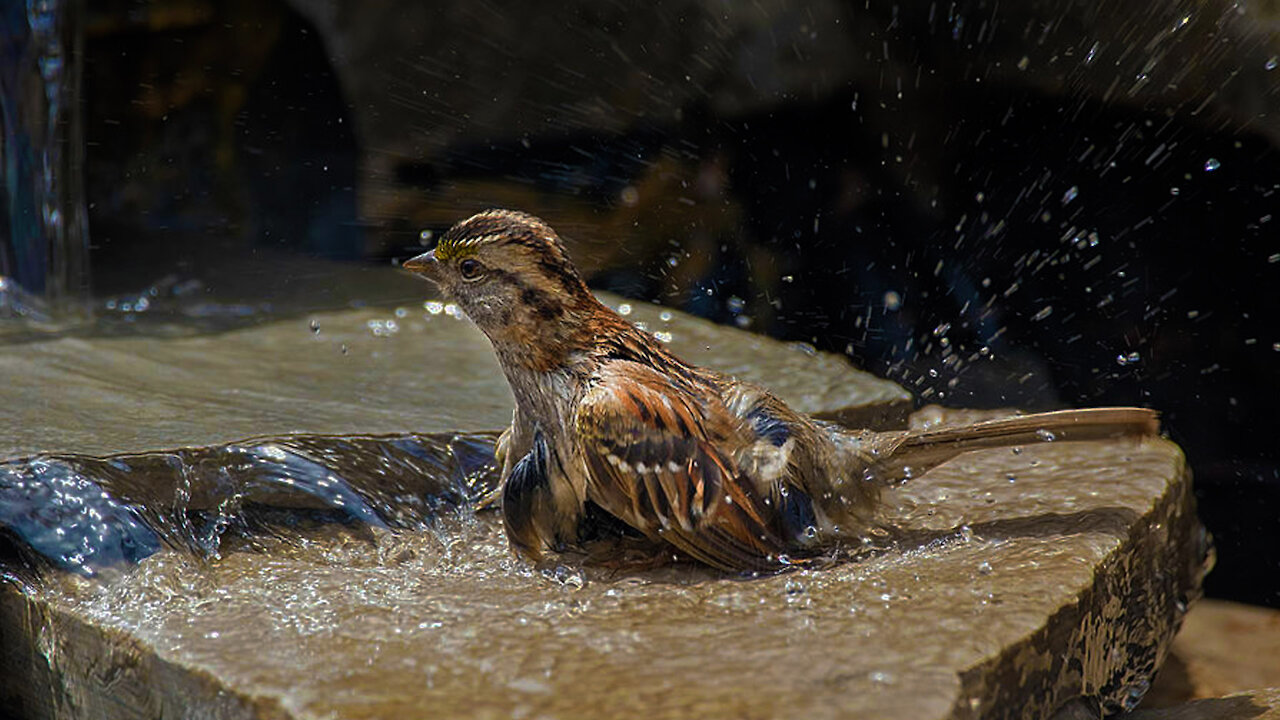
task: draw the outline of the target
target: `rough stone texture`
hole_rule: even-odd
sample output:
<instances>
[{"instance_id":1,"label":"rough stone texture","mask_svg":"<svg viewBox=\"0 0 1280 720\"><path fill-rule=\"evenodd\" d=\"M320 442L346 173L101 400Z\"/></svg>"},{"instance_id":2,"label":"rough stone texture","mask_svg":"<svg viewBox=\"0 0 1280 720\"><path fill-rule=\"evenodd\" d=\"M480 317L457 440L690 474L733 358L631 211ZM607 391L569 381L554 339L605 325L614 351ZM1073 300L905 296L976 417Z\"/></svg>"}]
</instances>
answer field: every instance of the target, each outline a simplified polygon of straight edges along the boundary
<instances>
[{"instance_id":1,"label":"rough stone texture","mask_svg":"<svg viewBox=\"0 0 1280 720\"><path fill-rule=\"evenodd\" d=\"M829 568L747 580L682 569L644 575L531 570L513 561L491 514L447 522L434 531L374 535L331 525L225 549L211 563L166 550L105 584L57 575L22 595L10 584L0 596L7 701L33 717L154 717L175 713L213 717L384 718L432 715L455 717L829 717L896 718L1046 717L1069 702L1115 711L1137 699L1164 654L1188 602L1195 600L1205 565L1206 540L1195 518L1185 462L1176 445L1155 442L1055 443L966 455L888 494L881 519L895 531L856 560Z\"/></svg>"},{"instance_id":2,"label":"rough stone texture","mask_svg":"<svg viewBox=\"0 0 1280 720\"><path fill-rule=\"evenodd\" d=\"M108 454L218 444L258 435L423 432L503 428L510 420L512 400L487 341L469 321L458 319L436 303L434 315L418 303L399 317L390 309L366 309L318 315L219 334L177 338L132 337L78 338L0 345L0 377L22 378L0 389L0 460L38 453ZM809 351L639 302L629 301L630 317L657 332L670 333L670 346L684 358L767 384L799 409L868 426L901 426L911 405L910 396L895 384L856 370L844 358ZM615 307L621 299L605 297Z\"/></svg>"},{"instance_id":3,"label":"rough stone texture","mask_svg":"<svg viewBox=\"0 0 1280 720\"><path fill-rule=\"evenodd\" d=\"M1141 708L1148 709L1172 707L1193 700L1219 697L1260 688L1280 688L1280 610L1246 605L1220 600L1205 600L1193 608L1175 639L1170 654Z\"/></svg>"},{"instance_id":4,"label":"rough stone texture","mask_svg":"<svg viewBox=\"0 0 1280 720\"><path fill-rule=\"evenodd\" d=\"M1124 715L1122 720L1280 720L1280 688L1269 688L1234 694L1225 697L1204 699L1165 709L1143 710Z\"/></svg>"}]
</instances>

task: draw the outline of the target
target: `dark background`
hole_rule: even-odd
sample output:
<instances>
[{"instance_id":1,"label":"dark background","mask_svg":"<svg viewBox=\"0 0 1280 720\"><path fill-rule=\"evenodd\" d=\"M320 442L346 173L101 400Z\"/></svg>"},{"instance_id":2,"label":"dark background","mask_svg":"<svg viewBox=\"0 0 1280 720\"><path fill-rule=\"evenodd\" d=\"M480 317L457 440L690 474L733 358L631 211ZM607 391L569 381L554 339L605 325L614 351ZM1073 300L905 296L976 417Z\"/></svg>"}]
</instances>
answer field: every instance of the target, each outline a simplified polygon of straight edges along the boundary
<instances>
[{"instance_id":1,"label":"dark background","mask_svg":"<svg viewBox=\"0 0 1280 720\"><path fill-rule=\"evenodd\" d=\"M255 299L262 287L237 285L229 268L245 257L290 257L386 264L419 251L421 229L437 231L480 208L502 204L543 215L567 237L594 285L835 352L905 385L925 403L1039 408L1130 403L1156 408L1193 466L1202 516L1216 539L1219 560L1206 588L1211 595L1280 607L1280 461L1273 418L1280 395L1280 219L1280 93L1272 19L1227 2L1114 8L1103 2L998 4L966 1L898 5L849 2L562 4L553 9L522 4L301 1L110 1L87 10L84 76L91 267L100 311L110 320L128 299L148 292L157 308L213 293L240 298L228 315L235 322L263 322L290 310Z\"/></svg>"}]
</instances>

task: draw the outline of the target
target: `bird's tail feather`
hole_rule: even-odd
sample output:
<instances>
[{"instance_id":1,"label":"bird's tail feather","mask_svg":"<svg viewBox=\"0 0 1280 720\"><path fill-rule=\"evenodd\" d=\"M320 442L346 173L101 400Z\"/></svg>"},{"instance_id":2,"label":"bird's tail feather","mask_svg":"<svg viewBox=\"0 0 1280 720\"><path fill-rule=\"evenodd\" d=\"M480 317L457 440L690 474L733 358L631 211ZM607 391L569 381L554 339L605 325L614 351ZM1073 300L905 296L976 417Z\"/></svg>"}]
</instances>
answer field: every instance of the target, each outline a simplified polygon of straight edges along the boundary
<instances>
[{"instance_id":1,"label":"bird's tail feather","mask_svg":"<svg viewBox=\"0 0 1280 720\"><path fill-rule=\"evenodd\" d=\"M1126 437L1147 437L1159 434L1158 413L1149 409L1130 407L1116 407L1056 411L1005 418L966 425L904 432L894 437L886 437L887 443L875 449L871 472L880 481L892 483L914 477L960 454L975 450L1031 445L1044 442L1105 440Z\"/></svg>"}]
</instances>

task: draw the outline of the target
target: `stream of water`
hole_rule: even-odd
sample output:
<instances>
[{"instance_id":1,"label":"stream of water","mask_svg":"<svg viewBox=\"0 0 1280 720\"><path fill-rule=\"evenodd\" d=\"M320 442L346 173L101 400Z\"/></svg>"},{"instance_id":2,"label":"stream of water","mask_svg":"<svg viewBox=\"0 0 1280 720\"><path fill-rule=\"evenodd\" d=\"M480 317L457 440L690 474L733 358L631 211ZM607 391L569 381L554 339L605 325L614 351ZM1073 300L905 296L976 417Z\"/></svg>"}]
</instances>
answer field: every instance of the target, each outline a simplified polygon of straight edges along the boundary
<instances>
[{"instance_id":1,"label":"stream of water","mask_svg":"<svg viewBox=\"0 0 1280 720\"><path fill-rule=\"evenodd\" d=\"M88 576L135 563L167 545L207 558L216 557L227 533L245 536L268 531L272 523L292 525L312 520L395 528L421 528L432 524L444 513L466 512L497 485L492 463L494 434L475 433L383 436L290 436L254 439L220 446L111 456L49 455L0 463L0 532L10 533L43 562Z\"/></svg>"}]
</instances>

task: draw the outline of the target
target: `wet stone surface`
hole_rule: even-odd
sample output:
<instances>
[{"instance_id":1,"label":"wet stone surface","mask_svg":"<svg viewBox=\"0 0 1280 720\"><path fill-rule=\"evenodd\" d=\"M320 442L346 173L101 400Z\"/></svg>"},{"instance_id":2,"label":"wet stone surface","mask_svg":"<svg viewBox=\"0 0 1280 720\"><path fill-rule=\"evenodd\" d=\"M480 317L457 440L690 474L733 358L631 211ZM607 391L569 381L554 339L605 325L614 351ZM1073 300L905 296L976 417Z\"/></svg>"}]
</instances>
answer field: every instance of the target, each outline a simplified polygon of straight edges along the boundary
<instances>
[{"instance_id":1,"label":"wet stone surface","mask_svg":"<svg viewBox=\"0 0 1280 720\"><path fill-rule=\"evenodd\" d=\"M512 559L494 513L471 509L491 478L470 451L491 437L480 433L458 447L446 436L288 439L112 458L62 458L117 498L162 540L136 562L85 574L59 572L30 559L31 545L8 542L0 591L0 705L24 717L394 718L433 715L452 717L1045 717L1072 701L1112 712L1133 705L1143 694L1203 576L1207 546L1195 513L1181 450L1168 441L1054 443L965 455L886 494L881 519L889 531L832 568L756 578L728 577L688 567L626 573L566 567L535 570ZM738 355L741 364L797 361L773 385L799 404L847 390L799 351L768 344ZM462 420L472 399L480 408L464 427L497 427L506 413L490 396L451 389L414 429ZM264 482L263 473L215 460L234 447L295 469ZM369 398L422 392L396 384L413 375L407 371L393 378L370 376ZM470 372L487 354L436 366L421 381ZM925 411L914 422L972 420L975 414ZM434 486L442 501L428 510L408 499ZM747 336L708 342L717 350L764 341ZM299 471L302 461L340 470ZM149 472L112 477L121 465ZM209 439L237 429L206 427ZM405 484L406 467L426 478Z\"/></svg>"},{"instance_id":2,"label":"wet stone surface","mask_svg":"<svg viewBox=\"0 0 1280 720\"><path fill-rule=\"evenodd\" d=\"M366 309L322 314L217 334L175 338L134 337L78 338L0 345L0 377L22 379L0 389L0 460L42 453L110 454L220 444L255 436L294 433L351 434L496 430L510 422L512 399L485 337L450 306L430 302L398 308ZM796 407L807 412L850 419L864 426L901 425L911 405L909 395L895 384L855 370L846 359L734 330L645 303L626 301L628 317L665 338L675 352L686 359L769 385ZM616 307L623 301L608 295L602 299Z\"/></svg>"},{"instance_id":3,"label":"wet stone surface","mask_svg":"<svg viewBox=\"0 0 1280 720\"><path fill-rule=\"evenodd\" d=\"M452 515L430 528L394 533L351 524L291 522L251 536L227 537L216 560L165 549L118 576L93 581L69 574L49 574L24 595L9 587L0 601L3 633L26 632L24 644L6 636L6 678L35 675L37 683L6 688L30 705L47 696L28 689L45 686L59 711L29 715L132 717L117 706L120 698L158 715L184 708L221 709L222 717L405 717L429 708L444 715L478 717L549 716L743 717L1043 717L1080 694L1114 711L1138 699L1199 582L1202 536L1189 508L1189 484L1176 446L1156 440L1142 445L1056 444L967 455L890 494L884 517L898 535L858 560L827 569L754 579L728 578L683 568L648 574L533 570L511 560L493 513Z\"/></svg>"}]
</instances>

